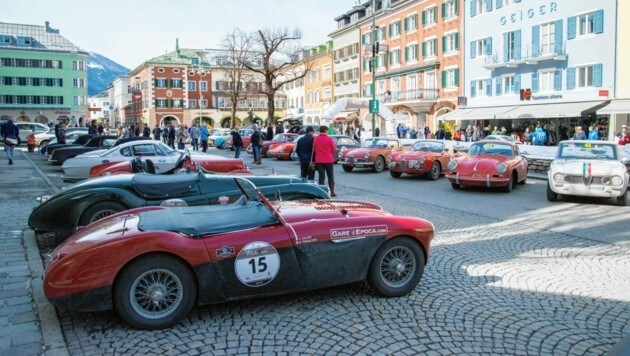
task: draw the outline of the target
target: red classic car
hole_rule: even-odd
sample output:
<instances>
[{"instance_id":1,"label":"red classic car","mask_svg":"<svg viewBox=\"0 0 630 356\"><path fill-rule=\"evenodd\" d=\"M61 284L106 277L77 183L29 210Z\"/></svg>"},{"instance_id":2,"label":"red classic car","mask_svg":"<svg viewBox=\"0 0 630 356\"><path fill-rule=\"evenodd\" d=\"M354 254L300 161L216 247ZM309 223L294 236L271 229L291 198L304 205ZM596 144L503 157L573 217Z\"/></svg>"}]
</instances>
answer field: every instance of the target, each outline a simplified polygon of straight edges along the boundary
<instances>
[{"instance_id":1,"label":"red classic car","mask_svg":"<svg viewBox=\"0 0 630 356\"><path fill-rule=\"evenodd\" d=\"M342 152L341 157L339 161L346 172L350 172L356 167L362 168L371 167L374 172L382 172L386 166L386 157L391 154L392 150L402 147L397 139L382 137L376 137L364 140L360 148L349 149Z\"/></svg>"},{"instance_id":2,"label":"red classic car","mask_svg":"<svg viewBox=\"0 0 630 356\"><path fill-rule=\"evenodd\" d=\"M403 173L411 175L424 175L431 180L437 180L447 169L447 165L454 153L453 148L446 145L447 141L439 140L422 140L414 143L410 151L393 151L387 158L387 164L391 176L398 179Z\"/></svg>"},{"instance_id":3,"label":"red classic car","mask_svg":"<svg viewBox=\"0 0 630 356\"><path fill-rule=\"evenodd\" d=\"M243 143L243 147L246 148L250 145L251 140L251 136L253 132L253 129L249 128L245 128L239 130ZM226 148L228 148L234 151L233 140L230 136L226 144Z\"/></svg>"},{"instance_id":4,"label":"red classic car","mask_svg":"<svg viewBox=\"0 0 630 356\"><path fill-rule=\"evenodd\" d=\"M467 155L463 157L450 161L447 166L449 172L445 175L452 184L453 189L459 189L463 186L492 187L502 187L505 192L510 192L515 184L525 184L527 178L528 164L525 158L521 156L518 146L514 143L502 141L481 141L471 145Z\"/></svg>"},{"instance_id":5,"label":"red classic car","mask_svg":"<svg viewBox=\"0 0 630 356\"><path fill-rule=\"evenodd\" d=\"M169 327L186 317L195 304L208 304L254 297L313 290L365 280L377 294L388 297L403 296L415 289L421 279L435 232L434 226L429 221L416 217L394 216L375 204L355 201L287 201L271 204L247 179L234 178L244 195L233 204L187 207L143 207L112 215L80 229L53 251L44 276L44 293L48 300L58 308L82 311L115 310L126 321L137 328L154 329Z\"/></svg>"},{"instance_id":6,"label":"red classic car","mask_svg":"<svg viewBox=\"0 0 630 356\"><path fill-rule=\"evenodd\" d=\"M156 172L154 159L159 157L144 157L129 161L104 163L96 165L90 168L90 178L114 174L121 174L145 172L149 173L168 174L175 173L182 169L186 170L189 169L194 171L200 168L206 171L217 173L223 173L238 174L242 173L249 174L251 172L245 165L242 159L227 158L222 156L208 154L191 156L182 152L179 158L171 168Z\"/></svg>"},{"instance_id":7,"label":"red classic car","mask_svg":"<svg viewBox=\"0 0 630 356\"><path fill-rule=\"evenodd\" d=\"M282 133L274 136L272 140L268 140L263 142L263 146L261 150L261 155L264 157L270 157L269 152L270 147L275 144L280 144L289 142L293 142L298 136L297 134L293 133ZM252 147L250 143L247 147L248 154L253 155ZM288 158L289 156L285 157Z\"/></svg>"}]
</instances>

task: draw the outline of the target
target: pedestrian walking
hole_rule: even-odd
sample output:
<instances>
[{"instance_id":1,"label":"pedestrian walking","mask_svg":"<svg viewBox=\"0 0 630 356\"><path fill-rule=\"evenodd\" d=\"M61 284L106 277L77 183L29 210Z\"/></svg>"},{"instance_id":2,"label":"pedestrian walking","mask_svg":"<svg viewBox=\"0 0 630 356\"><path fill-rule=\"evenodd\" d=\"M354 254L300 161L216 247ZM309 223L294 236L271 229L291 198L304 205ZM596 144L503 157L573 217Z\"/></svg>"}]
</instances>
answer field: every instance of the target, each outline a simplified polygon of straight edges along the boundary
<instances>
[{"instance_id":1,"label":"pedestrian walking","mask_svg":"<svg viewBox=\"0 0 630 356\"><path fill-rule=\"evenodd\" d=\"M207 152L209 135L209 132L206 126L202 124L200 127L200 139L202 148L202 152L205 153Z\"/></svg>"},{"instance_id":2,"label":"pedestrian walking","mask_svg":"<svg viewBox=\"0 0 630 356\"><path fill-rule=\"evenodd\" d=\"M361 130L362 126L359 124L357 124L354 130L354 139L359 143L361 143Z\"/></svg>"},{"instance_id":3,"label":"pedestrian walking","mask_svg":"<svg viewBox=\"0 0 630 356\"><path fill-rule=\"evenodd\" d=\"M534 145L540 146L544 146L547 139L547 136L545 132L541 126L537 126L537 127L533 135L533 139Z\"/></svg>"},{"instance_id":4,"label":"pedestrian walking","mask_svg":"<svg viewBox=\"0 0 630 356\"><path fill-rule=\"evenodd\" d=\"M152 132L154 140L160 140L160 138L162 131L159 127L159 126L156 122L156 124Z\"/></svg>"},{"instance_id":5,"label":"pedestrian walking","mask_svg":"<svg viewBox=\"0 0 630 356\"><path fill-rule=\"evenodd\" d=\"M187 141L190 136L187 129L184 125L180 125L180 127L178 128L176 136L178 145L178 150L182 150L185 149L185 145Z\"/></svg>"},{"instance_id":6,"label":"pedestrian walking","mask_svg":"<svg viewBox=\"0 0 630 356\"><path fill-rule=\"evenodd\" d=\"M300 177L305 181L314 181L315 171L313 166L314 160L314 153L313 149L314 141L314 130L312 126L307 126L305 131L305 135L298 140L296 147L296 153L298 156L300 164Z\"/></svg>"},{"instance_id":7,"label":"pedestrian walking","mask_svg":"<svg viewBox=\"0 0 630 356\"><path fill-rule=\"evenodd\" d=\"M65 122L64 124L63 122L56 126L56 130L55 135L58 143L63 144L67 144L66 139Z\"/></svg>"},{"instance_id":8,"label":"pedestrian walking","mask_svg":"<svg viewBox=\"0 0 630 356\"><path fill-rule=\"evenodd\" d=\"M143 131L142 135L146 138L150 138L151 136L151 130L148 125L145 125Z\"/></svg>"},{"instance_id":9,"label":"pedestrian walking","mask_svg":"<svg viewBox=\"0 0 630 356\"><path fill-rule=\"evenodd\" d=\"M588 140L598 140L599 138L597 127L593 125L589 127L589 131Z\"/></svg>"},{"instance_id":10,"label":"pedestrian walking","mask_svg":"<svg viewBox=\"0 0 630 356\"><path fill-rule=\"evenodd\" d=\"M375 134L374 132L375 137L380 137L380 128L378 127L375 128Z\"/></svg>"},{"instance_id":11,"label":"pedestrian walking","mask_svg":"<svg viewBox=\"0 0 630 356\"><path fill-rule=\"evenodd\" d=\"M165 126L162 130L161 134L163 142L166 144L168 144L168 138L169 130L168 126Z\"/></svg>"},{"instance_id":12,"label":"pedestrian walking","mask_svg":"<svg viewBox=\"0 0 630 356\"><path fill-rule=\"evenodd\" d=\"M239 132L239 128L238 127L234 127L231 132L233 145L235 152L235 158L239 159L240 155L240 151L242 150L243 146L243 141L241 136Z\"/></svg>"},{"instance_id":13,"label":"pedestrian walking","mask_svg":"<svg viewBox=\"0 0 630 356\"><path fill-rule=\"evenodd\" d=\"M272 140L274 136L274 132L272 123L270 122L268 126L267 125L266 135L266 139L268 140Z\"/></svg>"},{"instance_id":14,"label":"pedestrian walking","mask_svg":"<svg viewBox=\"0 0 630 356\"><path fill-rule=\"evenodd\" d=\"M253 130L254 130L251 136L250 135L251 141L252 149L254 157L254 161L253 163L261 165L261 154L263 143L262 133L261 133L256 124L253 125Z\"/></svg>"},{"instance_id":15,"label":"pedestrian walking","mask_svg":"<svg viewBox=\"0 0 630 356\"><path fill-rule=\"evenodd\" d=\"M13 165L13 161L14 147L18 144L19 130L18 125L17 127L11 118L2 125L0 130L0 134L4 141L4 145L5 153L7 157L9 165Z\"/></svg>"},{"instance_id":16,"label":"pedestrian walking","mask_svg":"<svg viewBox=\"0 0 630 356\"><path fill-rule=\"evenodd\" d=\"M618 143L620 146L630 145L630 133L628 132L627 125L623 124L625 125L622 125L622 131L619 136Z\"/></svg>"},{"instance_id":17,"label":"pedestrian walking","mask_svg":"<svg viewBox=\"0 0 630 356\"><path fill-rule=\"evenodd\" d=\"M176 135L176 130L173 124L171 124L169 125L168 138L168 146L174 149L175 149L175 144L174 146Z\"/></svg>"},{"instance_id":18,"label":"pedestrian walking","mask_svg":"<svg viewBox=\"0 0 630 356\"><path fill-rule=\"evenodd\" d=\"M318 180L320 185L324 185L326 177L328 178L328 184L331 197L335 197L336 196L334 188L335 188L334 175L333 169L334 165L334 155L337 150L334 142L327 133L327 127L322 125L319 129L319 135L314 140L314 159L318 173Z\"/></svg>"},{"instance_id":19,"label":"pedestrian walking","mask_svg":"<svg viewBox=\"0 0 630 356\"><path fill-rule=\"evenodd\" d=\"M192 142L192 146L194 151L198 151L199 150L199 146L200 130L197 124L195 123L190 129L190 137Z\"/></svg>"}]
</instances>

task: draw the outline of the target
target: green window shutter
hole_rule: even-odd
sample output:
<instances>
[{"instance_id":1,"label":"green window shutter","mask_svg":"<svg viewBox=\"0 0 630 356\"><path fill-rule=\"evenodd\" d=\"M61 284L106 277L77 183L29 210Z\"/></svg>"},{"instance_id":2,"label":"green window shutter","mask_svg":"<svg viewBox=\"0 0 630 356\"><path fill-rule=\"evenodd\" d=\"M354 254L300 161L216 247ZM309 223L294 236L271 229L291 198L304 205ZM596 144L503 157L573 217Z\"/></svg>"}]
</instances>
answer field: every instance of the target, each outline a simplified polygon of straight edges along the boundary
<instances>
[{"instance_id":1,"label":"green window shutter","mask_svg":"<svg viewBox=\"0 0 630 356\"><path fill-rule=\"evenodd\" d=\"M59 82L61 87L63 87L63 79L61 78L60 77Z\"/></svg>"},{"instance_id":2,"label":"green window shutter","mask_svg":"<svg viewBox=\"0 0 630 356\"><path fill-rule=\"evenodd\" d=\"M454 84L455 86L459 86L459 68L455 68L457 69L454 69Z\"/></svg>"},{"instance_id":3,"label":"green window shutter","mask_svg":"<svg viewBox=\"0 0 630 356\"><path fill-rule=\"evenodd\" d=\"M446 3L442 3L441 6L441 18L444 19L446 15Z\"/></svg>"},{"instance_id":4,"label":"green window shutter","mask_svg":"<svg viewBox=\"0 0 630 356\"><path fill-rule=\"evenodd\" d=\"M174 86L174 79L169 79L171 80L167 81L168 82L166 83L171 82L169 83L171 88L175 87Z\"/></svg>"},{"instance_id":5,"label":"green window shutter","mask_svg":"<svg viewBox=\"0 0 630 356\"><path fill-rule=\"evenodd\" d=\"M423 28L425 25L426 27L426 11L422 11L421 19L422 23Z\"/></svg>"},{"instance_id":6,"label":"green window shutter","mask_svg":"<svg viewBox=\"0 0 630 356\"><path fill-rule=\"evenodd\" d=\"M442 83L442 88L446 88L447 84L447 73L446 71L442 71L441 79Z\"/></svg>"},{"instance_id":7,"label":"green window shutter","mask_svg":"<svg viewBox=\"0 0 630 356\"><path fill-rule=\"evenodd\" d=\"M442 52L445 53L446 51L446 36L442 36Z\"/></svg>"},{"instance_id":8,"label":"green window shutter","mask_svg":"<svg viewBox=\"0 0 630 356\"><path fill-rule=\"evenodd\" d=\"M405 61L406 63L409 59L409 47L405 47Z\"/></svg>"},{"instance_id":9,"label":"green window shutter","mask_svg":"<svg viewBox=\"0 0 630 356\"><path fill-rule=\"evenodd\" d=\"M409 30L409 22L408 20L410 19L406 18L404 20L404 26L405 32L408 32Z\"/></svg>"},{"instance_id":10,"label":"green window shutter","mask_svg":"<svg viewBox=\"0 0 630 356\"><path fill-rule=\"evenodd\" d=\"M365 44L366 42L366 34L363 34L362 37L362 44Z\"/></svg>"},{"instance_id":11,"label":"green window shutter","mask_svg":"<svg viewBox=\"0 0 630 356\"><path fill-rule=\"evenodd\" d=\"M415 44L417 45L414 45L415 49L415 58L413 58L417 60L418 58L418 53L419 45Z\"/></svg>"},{"instance_id":12,"label":"green window shutter","mask_svg":"<svg viewBox=\"0 0 630 356\"><path fill-rule=\"evenodd\" d=\"M155 99L155 107L158 108L159 106L158 99Z\"/></svg>"},{"instance_id":13,"label":"green window shutter","mask_svg":"<svg viewBox=\"0 0 630 356\"><path fill-rule=\"evenodd\" d=\"M437 23L437 14L438 16L437 11L438 13L437 8L437 6L435 12L434 10L434 15L433 17L434 23Z\"/></svg>"},{"instance_id":14,"label":"green window shutter","mask_svg":"<svg viewBox=\"0 0 630 356\"><path fill-rule=\"evenodd\" d=\"M392 32L393 24L389 24L389 31L391 37Z\"/></svg>"},{"instance_id":15,"label":"green window shutter","mask_svg":"<svg viewBox=\"0 0 630 356\"><path fill-rule=\"evenodd\" d=\"M459 33L455 33L454 40L455 38L455 49L458 50L459 50Z\"/></svg>"},{"instance_id":16,"label":"green window shutter","mask_svg":"<svg viewBox=\"0 0 630 356\"><path fill-rule=\"evenodd\" d=\"M428 43L424 42L422 44L422 56L424 59L427 55L427 44Z\"/></svg>"},{"instance_id":17,"label":"green window shutter","mask_svg":"<svg viewBox=\"0 0 630 356\"><path fill-rule=\"evenodd\" d=\"M459 13L459 0L455 0L454 5L455 14L458 15Z\"/></svg>"},{"instance_id":18,"label":"green window shutter","mask_svg":"<svg viewBox=\"0 0 630 356\"><path fill-rule=\"evenodd\" d=\"M419 27L417 26L418 20L418 15L416 14L412 17L414 17L414 21L415 27L414 29L416 29Z\"/></svg>"},{"instance_id":19,"label":"green window shutter","mask_svg":"<svg viewBox=\"0 0 630 356\"><path fill-rule=\"evenodd\" d=\"M158 79L155 79L154 82L154 86L157 87L158 87Z\"/></svg>"},{"instance_id":20,"label":"green window shutter","mask_svg":"<svg viewBox=\"0 0 630 356\"><path fill-rule=\"evenodd\" d=\"M174 106L175 101L176 100L172 99L170 101L170 106L171 108L176 106Z\"/></svg>"}]
</instances>

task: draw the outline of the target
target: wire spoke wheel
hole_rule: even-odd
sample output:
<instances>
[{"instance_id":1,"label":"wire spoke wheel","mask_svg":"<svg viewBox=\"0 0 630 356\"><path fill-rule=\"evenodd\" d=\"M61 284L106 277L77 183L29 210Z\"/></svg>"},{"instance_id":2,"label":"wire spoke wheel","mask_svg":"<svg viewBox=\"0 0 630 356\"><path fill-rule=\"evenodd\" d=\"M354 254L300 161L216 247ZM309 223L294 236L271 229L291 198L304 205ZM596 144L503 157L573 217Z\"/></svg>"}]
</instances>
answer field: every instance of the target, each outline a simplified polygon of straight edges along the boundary
<instances>
[{"instance_id":1,"label":"wire spoke wheel","mask_svg":"<svg viewBox=\"0 0 630 356\"><path fill-rule=\"evenodd\" d=\"M388 286L394 288L398 288L407 284L413 276L416 269L416 259L412 251L408 248L404 246L396 246L385 253L380 264L380 275L383 282Z\"/></svg>"},{"instance_id":2,"label":"wire spoke wheel","mask_svg":"<svg viewBox=\"0 0 630 356\"><path fill-rule=\"evenodd\" d=\"M114 210L108 209L104 209L106 210L102 210L92 216L92 218L90 221L90 223L97 221L117 213L119 212Z\"/></svg>"},{"instance_id":3,"label":"wire spoke wheel","mask_svg":"<svg viewBox=\"0 0 630 356\"><path fill-rule=\"evenodd\" d=\"M148 319L159 319L169 315L175 311L182 302L184 295L183 286L182 282L175 273L164 269L152 269L138 276L133 283L129 292L129 300L134 311L139 315Z\"/></svg>"}]
</instances>

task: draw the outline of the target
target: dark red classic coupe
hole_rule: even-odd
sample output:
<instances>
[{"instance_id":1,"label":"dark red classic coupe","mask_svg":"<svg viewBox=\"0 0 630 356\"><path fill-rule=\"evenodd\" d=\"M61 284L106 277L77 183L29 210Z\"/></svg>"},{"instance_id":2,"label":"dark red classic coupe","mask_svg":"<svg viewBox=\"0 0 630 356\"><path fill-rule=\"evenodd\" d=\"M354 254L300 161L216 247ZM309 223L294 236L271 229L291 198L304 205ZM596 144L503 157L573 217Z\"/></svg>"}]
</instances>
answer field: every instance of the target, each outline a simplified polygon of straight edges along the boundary
<instances>
[{"instance_id":1,"label":"dark red classic coupe","mask_svg":"<svg viewBox=\"0 0 630 356\"><path fill-rule=\"evenodd\" d=\"M314 200L270 203L251 182L242 178L234 178L244 194L238 201L227 205L186 207L143 207L113 215L81 229L53 251L45 270L44 291L49 301L59 308L86 311L115 309L122 318L137 328L156 329L174 325L187 315L195 304L207 304L239 299L311 290L366 280L376 293L388 297L403 296L416 288L422 276L435 230L431 222L415 217L394 216L375 204L355 201L318 201Z\"/></svg>"}]
</instances>

